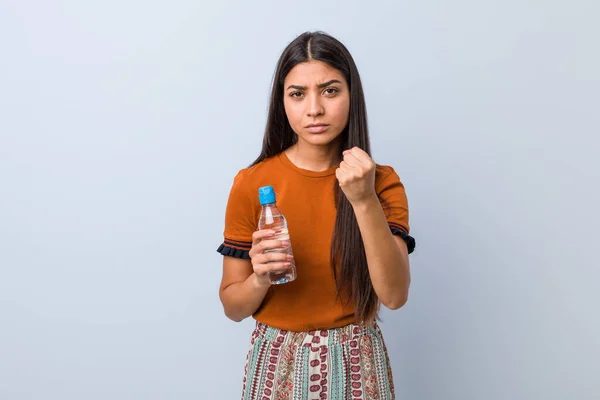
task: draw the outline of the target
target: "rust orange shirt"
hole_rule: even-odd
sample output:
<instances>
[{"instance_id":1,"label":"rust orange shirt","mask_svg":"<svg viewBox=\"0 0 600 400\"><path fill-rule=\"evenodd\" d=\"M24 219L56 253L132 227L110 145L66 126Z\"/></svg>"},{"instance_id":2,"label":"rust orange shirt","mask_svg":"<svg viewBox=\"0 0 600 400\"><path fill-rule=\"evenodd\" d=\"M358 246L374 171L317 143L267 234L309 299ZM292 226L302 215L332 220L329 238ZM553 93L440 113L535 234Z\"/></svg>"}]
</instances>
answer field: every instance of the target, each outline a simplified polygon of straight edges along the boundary
<instances>
[{"instance_id":1,"label":"rust orange shirt","mask_svg":"<svg viewBox=\"0 0 600 400\"><path fill-rule=\"evenodd\" d=\"M283 152L252 167L240 170L234 179L226 209L224 239L218 251L225 256L249 258L248 253L251 247L252 233L257 230L261 209L258 196L258 187L270 185L275 189L277 206L287 220L297 273L297 279L287 284L271 286L262 304L253 316L256 320L277 328L293 331L307 331L315 329L332 329L356 322L352 303L345 305L336 297L336 286L330 261L330 249L336 214L336 205L334 201L334 188L337 183L335 173L336 167L318 172L302 169L294 165ZM376 190L392 232L403 237L407 243L411 253L414 248L414 239L409 236L409 216L407 199L403 185L393 167L377 165L375 182Z\"/></svg>"}]
</instances>

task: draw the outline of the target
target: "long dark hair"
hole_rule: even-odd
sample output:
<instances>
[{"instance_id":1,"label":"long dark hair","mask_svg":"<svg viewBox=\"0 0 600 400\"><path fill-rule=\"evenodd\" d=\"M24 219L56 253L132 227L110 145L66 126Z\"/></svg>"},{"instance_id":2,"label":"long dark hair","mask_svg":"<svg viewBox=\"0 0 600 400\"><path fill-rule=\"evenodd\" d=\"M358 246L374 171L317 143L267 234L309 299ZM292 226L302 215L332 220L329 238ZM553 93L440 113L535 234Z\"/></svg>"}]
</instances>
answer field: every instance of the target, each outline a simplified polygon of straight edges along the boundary
<instances>
[{"instance_id":1,"label":"long dark hair","mask_svg":"<svg viewBox=\"0 0 600 400\"><path fill-rule=\"evenodd\" d=\"M290 126L284 107L284 80L292 68L298 64L312 60L321 61L336 69L345 77L350 89L350 105L348 125L341 134L342 142L340 153L344 150L357 146L370 155L370 144L368 132L366 107L359 72L351 55L343 44L331 36L322 32L306 32L299 36L287 46L279 59L273 81L267 122L260 156L251 164L254 165L285 150L297 142L297 136ZM370 279L364 247L354 211L337 183L334 186L337 209L337 215L332 240L330 258L337 286L337 294L345 301L353 301L356 315L359 322L369 321L376 318L379 303Z\"/></svg>"}]
</instances>

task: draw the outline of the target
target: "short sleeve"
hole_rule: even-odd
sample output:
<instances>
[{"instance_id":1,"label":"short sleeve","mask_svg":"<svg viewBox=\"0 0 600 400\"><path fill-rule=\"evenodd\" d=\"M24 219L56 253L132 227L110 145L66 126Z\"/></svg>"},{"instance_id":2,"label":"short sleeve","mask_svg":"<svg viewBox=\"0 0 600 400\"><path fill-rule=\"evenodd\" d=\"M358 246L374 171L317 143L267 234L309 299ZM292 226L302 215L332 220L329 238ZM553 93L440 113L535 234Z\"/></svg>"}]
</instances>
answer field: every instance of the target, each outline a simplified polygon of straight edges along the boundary
<instances>
[{"instance_id":1,"label":"short sleeve","mask_svg":"<svg viewBox=\"0 0 600 400\"><path fill-rule=\"evenodd\" d=\"M249 259L249 253L252 243L252 234L257 228L257 216L256 205L259 204L251 199L249 188L244 179L244 174L242 169L235 177L230 192L226 208L224 234L224 240L217 250L221 255L245 259Z\"/></svg>"},{"instance_id":2,"label":"short sleeve","mask_svg":"<svg viewBox=\"0 0 600 400\"><path fill-rule=\"evenodd\" d=\"M376 177L376 190L390 229L394 235L398 235L406 242L408 249L408 253L412 253L415 249L416 243L415 239L410 235L409 215L408 202L404 187L398 175L391 166L381 166L377 168L381 170L380 177Z\"/></svg>"}]
</instances>

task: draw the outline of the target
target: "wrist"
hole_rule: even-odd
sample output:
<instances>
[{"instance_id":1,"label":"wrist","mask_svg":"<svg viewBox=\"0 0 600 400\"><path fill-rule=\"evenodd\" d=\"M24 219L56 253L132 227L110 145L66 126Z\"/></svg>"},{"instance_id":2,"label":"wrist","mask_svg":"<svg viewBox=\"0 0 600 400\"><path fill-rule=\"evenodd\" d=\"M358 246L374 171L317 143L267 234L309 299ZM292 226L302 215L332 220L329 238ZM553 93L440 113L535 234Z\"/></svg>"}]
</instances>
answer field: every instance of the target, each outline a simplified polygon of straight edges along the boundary
<instances>
[{"instance_id":1,"label":"wrist","mask_svg":"<svg viewBox=\"0 0 600 400\"><path fill-rule=\"evenodd\" d=\"M350 202L355 212L361 212L366 211L374 207L380 207L380 203L377 195L374 191L372 194L358 201Z\"/></svg>"},{"instance_id":2,"label":"wrist","mask_svg":"<svg viewBox=\"0 0 600 400\"><path fill-rule=\"evenodd\" d=\"M271 284L268 278L268 274L263 277L259 277L255 272L250 276L252 287L258 290L261 290L266 291L271 285Z\"/></svg>"}]
</instances>

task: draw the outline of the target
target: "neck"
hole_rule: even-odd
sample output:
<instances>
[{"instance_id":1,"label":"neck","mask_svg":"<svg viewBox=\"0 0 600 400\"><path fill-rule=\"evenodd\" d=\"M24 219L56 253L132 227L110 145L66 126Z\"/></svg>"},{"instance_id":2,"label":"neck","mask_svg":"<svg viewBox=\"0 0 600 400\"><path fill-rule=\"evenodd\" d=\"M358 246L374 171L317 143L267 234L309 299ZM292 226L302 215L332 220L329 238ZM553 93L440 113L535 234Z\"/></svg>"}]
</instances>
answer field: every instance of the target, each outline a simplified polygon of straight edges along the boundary
<instances>
[{"instance_id":1,"label":"neck","mask_svg":"<svg viewBox=\"0 0 600 400\"><path fill-rule=\"evenodd\" d=\"M322 146L315 146L307 144L299 140L298 142L286 150L285 151L286 155L293 164L302 169L318 172L323 171L338 165L341 160L341 150L339 141Z\"/></svg>"}]
</instances>

